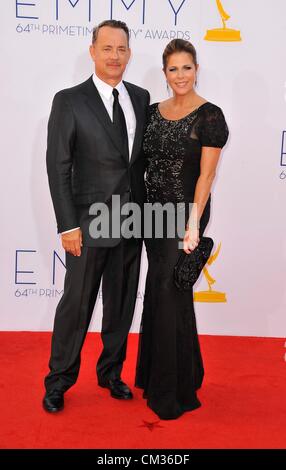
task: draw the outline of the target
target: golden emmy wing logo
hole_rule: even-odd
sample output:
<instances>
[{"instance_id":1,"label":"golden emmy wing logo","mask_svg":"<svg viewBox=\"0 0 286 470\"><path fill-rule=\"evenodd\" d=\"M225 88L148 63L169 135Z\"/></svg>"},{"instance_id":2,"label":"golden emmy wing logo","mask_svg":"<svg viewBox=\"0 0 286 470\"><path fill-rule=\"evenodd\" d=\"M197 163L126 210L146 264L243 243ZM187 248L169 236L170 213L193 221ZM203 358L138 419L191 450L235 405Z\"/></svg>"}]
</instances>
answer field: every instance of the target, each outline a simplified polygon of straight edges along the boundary
<instances>
[{"instance_id":1,"label":"golden emmy wing logo","mask_svg":"<svg viewBox=\"0 0 286 470\"><path fill-rule=\"evenodd\" d=\"M230 14L229 16L224 9L220 0L216 0L218 10L222 20L223 26L222 28L218 28L209 30L208 29L204 38L204 39L210 41L222 41L226 42L233 41L241 41L240 31L238 30L231 29L226 27L226 21L230 18Z\"/></svg>"},{"instance_id":2,"label":"golden emmy wing logo","mask_svg":"<svg viewBox=\"0 0 286 470\"><path fill-rule=\"evenodd\" d=\"M203 273L205 277L208 284L208 290L204 291L194 292L194 301L199 302L226 302L226 294L223 292L216 291L212 289L212 286L216 281L209 273L205 265L203 269ZM219 254L221 247L221 242L214 254L210 256L206 264L209 266L216 260Z\"/></svg>"}]
</instances>

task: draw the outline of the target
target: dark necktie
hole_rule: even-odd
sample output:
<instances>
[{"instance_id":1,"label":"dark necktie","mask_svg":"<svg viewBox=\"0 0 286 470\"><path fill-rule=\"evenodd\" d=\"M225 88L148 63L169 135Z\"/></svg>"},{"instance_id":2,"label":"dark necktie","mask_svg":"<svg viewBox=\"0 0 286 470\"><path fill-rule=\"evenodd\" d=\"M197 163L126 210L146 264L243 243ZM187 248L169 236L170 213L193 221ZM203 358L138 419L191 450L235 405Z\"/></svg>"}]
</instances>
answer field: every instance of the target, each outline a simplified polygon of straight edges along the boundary
<instances>
[{"instance_id":1,"label":"dark necktie","mask_svg":"<svg viewBox=\"0 0 286 470\"><path fill-rule=\"evenodd\" d=\"M113 90L114 101L113 104L113 124L116 129L118 137L119 140L125 155L128 159L129 161L129 154L128 137L125 117L121 105L120 107L119 98L119 93L118 91L115 87Z\"/></svg>"}]
</instances>

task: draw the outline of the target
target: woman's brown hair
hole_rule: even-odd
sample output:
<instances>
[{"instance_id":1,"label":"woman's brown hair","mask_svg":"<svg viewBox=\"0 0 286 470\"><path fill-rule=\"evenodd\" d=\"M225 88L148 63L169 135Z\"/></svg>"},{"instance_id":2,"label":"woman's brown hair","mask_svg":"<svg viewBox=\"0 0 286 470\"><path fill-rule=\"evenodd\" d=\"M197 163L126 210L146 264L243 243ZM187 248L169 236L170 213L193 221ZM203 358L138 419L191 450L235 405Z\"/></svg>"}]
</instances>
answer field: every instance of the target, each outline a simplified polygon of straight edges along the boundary
<instances>
[{"instance_id":1,"label":"woman's brown hair","mask_svg":"<svg viewBox=\"0 0 286 470\"><path fill-rule=\"evenodd\" d=\"M167 65L167 63L169 58L172 54L180 52L184 52L188 53L192 56L195 66L197 66L197 54L194 46L188 41L181 39L174 39L168 43L163 53L163 68L165 72Z\"/></svg>"}]
</instances>

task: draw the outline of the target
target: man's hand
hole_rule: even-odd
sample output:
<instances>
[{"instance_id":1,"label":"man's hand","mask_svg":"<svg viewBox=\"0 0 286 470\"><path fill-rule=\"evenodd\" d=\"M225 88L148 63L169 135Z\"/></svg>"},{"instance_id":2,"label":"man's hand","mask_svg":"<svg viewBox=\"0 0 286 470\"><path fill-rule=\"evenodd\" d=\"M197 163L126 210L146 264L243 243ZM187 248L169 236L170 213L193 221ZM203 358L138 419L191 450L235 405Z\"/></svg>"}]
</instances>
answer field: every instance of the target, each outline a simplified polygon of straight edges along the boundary
<instances>
[{"instance_id":1,"label":"man's hand","mask_svg":"<svg viewBox=\"0 0 286 470\"><path fill-rule=\"evenodd\" d=\"M75 256L80 256L81 254L82 240L82 232L80 229L76 229L72 231L61 235L63 249Z\"/></svg>"}]
</instances>

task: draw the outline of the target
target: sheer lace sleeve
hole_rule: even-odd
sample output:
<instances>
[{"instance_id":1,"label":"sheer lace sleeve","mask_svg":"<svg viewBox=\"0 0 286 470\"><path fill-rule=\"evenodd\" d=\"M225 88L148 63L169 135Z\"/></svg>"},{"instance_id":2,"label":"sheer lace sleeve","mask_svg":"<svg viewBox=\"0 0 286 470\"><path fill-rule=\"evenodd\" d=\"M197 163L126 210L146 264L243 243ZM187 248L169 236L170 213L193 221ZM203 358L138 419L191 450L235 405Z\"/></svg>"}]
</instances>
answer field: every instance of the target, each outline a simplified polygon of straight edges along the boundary
<instances>
[{"instance_id":1,"label":"sheer lace sleeve","mask_svg":"<svg viewBox=\"0 0 286 470\"><path fill-rule=\"evenodd\" d=\"M197 131L199 140L202 146L221 148L225 145L228 138L229 131L222 110L218 107L214 105L208 107L204 110L204 114L201 119L199 127Z\"/></svg>"}]
</instances>

